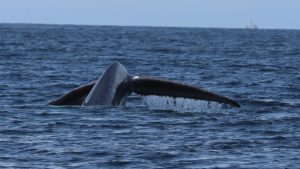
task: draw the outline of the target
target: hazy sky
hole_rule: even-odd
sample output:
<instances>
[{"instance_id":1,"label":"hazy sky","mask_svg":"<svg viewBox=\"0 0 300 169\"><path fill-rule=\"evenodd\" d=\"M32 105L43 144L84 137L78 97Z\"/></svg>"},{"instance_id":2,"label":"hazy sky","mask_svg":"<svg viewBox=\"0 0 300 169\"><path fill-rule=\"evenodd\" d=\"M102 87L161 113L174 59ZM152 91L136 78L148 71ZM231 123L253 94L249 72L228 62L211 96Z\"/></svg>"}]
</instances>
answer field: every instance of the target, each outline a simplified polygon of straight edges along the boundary
<instances>
[{"instance_id":1,"label":"hazy sky","mask_svg":"<svg viewBox=\"0 0 300 169\"><path fill-rule=\"evenodd\" d=\"M196 27L209 27L244 28L249 21L253 21L260 28L277 28L300 29L300 0L0 0L0 23L39 23L62 24L77 24L100 25L131 25L154 26L173 26Z\"/></svg>"}]
</instances>

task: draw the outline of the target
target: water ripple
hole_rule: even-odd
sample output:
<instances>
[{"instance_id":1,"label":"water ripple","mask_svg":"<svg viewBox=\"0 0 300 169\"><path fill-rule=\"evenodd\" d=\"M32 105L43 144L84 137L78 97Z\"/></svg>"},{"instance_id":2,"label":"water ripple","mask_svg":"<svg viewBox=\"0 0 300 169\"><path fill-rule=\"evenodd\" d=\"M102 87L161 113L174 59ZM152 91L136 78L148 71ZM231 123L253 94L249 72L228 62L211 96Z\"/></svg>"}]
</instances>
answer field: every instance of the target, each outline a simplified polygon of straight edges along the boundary
<instances>
[{"instance_id":1,"label":"water ripple","mask_svg":"<svg viewBox=\"0 0 300 169\"><path fill-rule=\"evenodd\" d=\"M12 24L0 24L0 105L0 168L209 168L295 168L299 166L300 133L299 70L300 66L299 43L300 32L296 30L262 30L252 31L240 29L225 29L122 27L97 26L48 25ZM105 68L115 61L122 62L131 74L165 78L190 84L234 98L242 105L241 109L232 109L224 107L218 111L197 110L201 107L191 107L190 111L158 110L149 108L138 95L132 95L128 100L127 107L97 106L88 107L74 106L64 106L60 107L47 105L50 100L77 86L97 79Z\"/></svg>"}]
</instances>

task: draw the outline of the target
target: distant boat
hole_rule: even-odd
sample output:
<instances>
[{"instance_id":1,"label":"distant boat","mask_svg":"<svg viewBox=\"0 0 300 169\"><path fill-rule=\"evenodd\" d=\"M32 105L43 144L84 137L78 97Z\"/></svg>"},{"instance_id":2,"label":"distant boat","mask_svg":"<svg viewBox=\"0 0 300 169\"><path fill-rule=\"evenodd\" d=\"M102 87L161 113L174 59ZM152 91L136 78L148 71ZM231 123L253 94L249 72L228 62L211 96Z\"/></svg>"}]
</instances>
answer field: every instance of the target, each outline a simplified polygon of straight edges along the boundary
<instances>
[{"instance_id":1,"label":"distant boat","mask_svg":"<svg viewBox=\"0 0 300 169\"><path fill-rule=\"evenodd\" d=\"M250 21L247 25L246 28L249 29L254 30L258 29L257 25L254 23Z\"/></svg>"}]
</instances>

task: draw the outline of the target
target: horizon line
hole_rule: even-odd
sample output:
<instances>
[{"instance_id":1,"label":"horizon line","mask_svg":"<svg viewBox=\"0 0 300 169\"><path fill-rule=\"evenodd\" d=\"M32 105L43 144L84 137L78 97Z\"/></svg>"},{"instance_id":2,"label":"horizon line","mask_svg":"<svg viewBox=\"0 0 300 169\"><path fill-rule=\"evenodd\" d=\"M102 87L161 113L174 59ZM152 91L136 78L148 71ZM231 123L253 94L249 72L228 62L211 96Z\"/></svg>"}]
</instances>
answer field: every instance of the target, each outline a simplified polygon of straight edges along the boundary
<instances>
[{"instance_id":1,"label":"horizon line","mask_svg":"<svg viewBox=\"0 0 300 169\"><path fill-rule=\"evenodd\" d=\"M67 23L42 23L38 22L34 23L18 22L0 22L0 25L7 24L14 24L33 25L55 25L60 26L64 25L77 26L95 26L120 27L144 27L163 28L189 28L194 29L198 28L209 29L250 29L246 27L220 27L198 26L184 26L166 25L161 26L159 25L122 25L98 24L85 24ZM300 28L267 28L263 27L261 28L259 27L255 30L300 30Z\"/></svg>"}]
</instances>

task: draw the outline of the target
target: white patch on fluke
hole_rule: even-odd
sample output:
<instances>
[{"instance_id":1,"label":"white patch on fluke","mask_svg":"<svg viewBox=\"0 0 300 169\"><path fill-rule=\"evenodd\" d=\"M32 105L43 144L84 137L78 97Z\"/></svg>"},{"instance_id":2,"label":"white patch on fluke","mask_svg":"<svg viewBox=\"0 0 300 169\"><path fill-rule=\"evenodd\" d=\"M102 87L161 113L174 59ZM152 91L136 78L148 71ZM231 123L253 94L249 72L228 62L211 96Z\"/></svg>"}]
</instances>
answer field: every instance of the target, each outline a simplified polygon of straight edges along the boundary
<instances>
[{"instance_id":1,"label":"white patch on fluke","mask_svg":"<svg viewBox=\"0 0 300 169\"><path fill-rule=\"evenodd\" d=\"M169 110L181 112L219 112L222 108L222 104L220 104L216 102L207 101L203 100L199 100L183 98L176 98L165 96L159 96L151 95L149 96L144 96L143 99L144 102L150 110Z\"/></svg>"}]
</instances>

